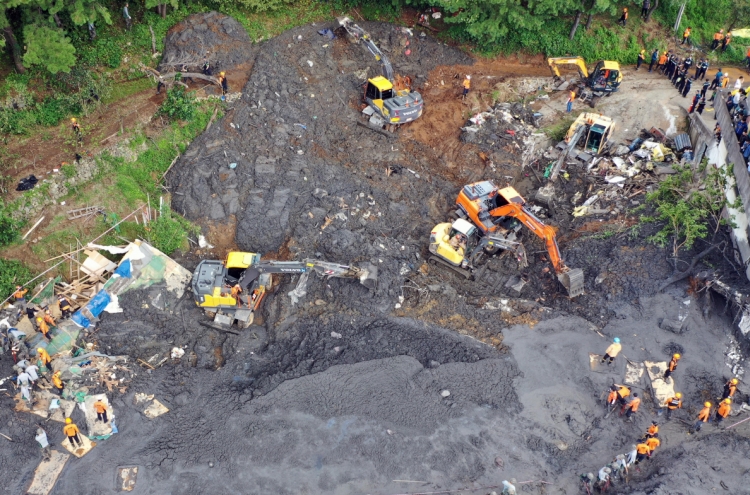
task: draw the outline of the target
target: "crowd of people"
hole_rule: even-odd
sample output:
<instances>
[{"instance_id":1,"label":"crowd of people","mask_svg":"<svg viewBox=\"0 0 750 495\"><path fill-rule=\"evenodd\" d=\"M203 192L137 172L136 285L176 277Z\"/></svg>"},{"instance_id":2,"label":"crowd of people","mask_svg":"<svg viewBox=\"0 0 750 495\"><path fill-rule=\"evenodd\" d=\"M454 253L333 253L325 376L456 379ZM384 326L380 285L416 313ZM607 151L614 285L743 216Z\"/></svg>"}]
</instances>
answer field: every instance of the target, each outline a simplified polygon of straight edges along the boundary
<instances>
[{"instance_id":1,"label":"crowd of people","mask_svg":"<svg viewBox=\"0 0 750 495\"><path fill-rule=\"evenodd\" d=\"M625 479L631 469L639 470L638 465L650 459L661 444L659 432L660 426L658 421L653 420L647 430L632 444L627 452L618 454L608 463L599 469L597 475L592 472L580 476L588 494L593 490L605 491L616 482ZM639 411L642 399L625 384L612 384L606 395L606 418L619 407L619 416L625 416L627 422L632 422ZM739 381L736 377L732 377L725 383L722 395L714 412L715 425L719 428L732 411L732 401L736 394ZM659 417L665 409L666 421L670 421L677 410L682 409L682 392L676 392L662 403L657 405ZM713 405L710 401L706 401L701 408L691 429L693 433L700 431L703 425L711 421ZM622 348L620 339L615 337L600 360L600 364L613 365ZM674 353L660 378L666 383L674 384L674 374L682 357L680 353Z\"/></svg>"}]
</instances>

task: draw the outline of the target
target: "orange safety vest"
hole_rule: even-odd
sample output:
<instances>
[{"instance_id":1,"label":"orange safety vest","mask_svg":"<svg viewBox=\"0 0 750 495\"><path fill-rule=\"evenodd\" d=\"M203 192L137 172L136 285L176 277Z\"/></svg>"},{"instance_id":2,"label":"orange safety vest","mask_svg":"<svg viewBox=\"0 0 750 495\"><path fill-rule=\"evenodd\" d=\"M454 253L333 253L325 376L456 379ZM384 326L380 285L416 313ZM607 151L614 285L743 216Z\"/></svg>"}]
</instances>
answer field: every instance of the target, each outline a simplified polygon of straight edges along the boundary
<instances>
[{"instance_id":1,"label":"orange safety vest","mask_svg":"<svg viewBox=\"0 0 750 495\"><path fill-rule=\"evenodd\" d=\"M653 437L646 440L646 444L649 448L652 453L659 445L660 447L660 440L657 438L653 438Z\"/></svg>"},{"instance_id":2,"label":"orange safety vest","mask_svg":"<svg viewBox=\"0 0 750 495\"><path fill-rule=\"evenodd\" d=\"M28 289L19 289L14 293L14 297L17 299L22 299L28 291Z\"/></svg>"},{"instance_id":3,"label":"orange safety vest","mask_svg":"<svg viewBox=\"0 0 750 495\"><path fill-rule=\"evenodd\" d=\"M463 83L463 87L466 89L470 89L471 81L468 79L464 79Z\"/></svg>"},{"instance_id":4,"label":"orange safety vest","mask_svg":"<svg viewBox=\"0 0 750 495\"><path fill-rule=\"evenodd\" d=\"M663 65L665 64L667 60L667 56L666 55L662 55L659 59L659 65Z\"/></svg>"},{"instance_id":5,"label":"orange safety vest","mask_svg":"<svg viewBox=\"0 0 750 495\"><path fill-rule=\"evenodd\" d=\"M650 451L651 450L647 444L638 444L637 447L637 453L640 454L648 454Z\"/></svg>"},{"instance_id":6,"label":"orange safety vest","mask_svg":"<svg viewBox=\"0 0 750 495\"><path fill-rule=\"evenodd\" d=\"M95 404L94 402L94 408L97 413L103 413L107 411L107 407L103 402L99 401L98 400Z\"/></svg>"},{"instance_id":7,"label":"orange safety vest","mask_svg":"<svg viewBox=\"0 0 750 495\"><path fill-rule=\"evenodd\" d=\"M630 390L626 387L620 387L618 391L619 396L624 399L626 397L630 395Z\"/></svg>"},{"instance_id":8,"label":"orange safety vest","mask_svg":"<svg viewBox=\"0 0 750 495\"><path fill-rule=\"evenodd\" d=\"M699 412L698 419L700 421L707 422L710 416L710 412L711 408L709 407L705 407Z\"/></svg>"},{"instance_id":9,"label":"orange safety vest","mask_svg":"<svg viewBox=\"0 0 750 495\"><path fill-rule=\"evenodd\" d=\"M723 39L724 35L718 32L714 34L714 38L713 39L718 41L719 40Z\"/></svg>"},{"instance_id":10,"label":"orange safety vest","mask_svg":"<svg viewBox=\"0 0 750 495\"><path fill-rule=\"evenodd\" d=\"M613 403L617 398L617 392L613 391L610 391L608 395L607 402L609 403Z\"/></svg>"},{"instance_id":11,"label":"orange safety vest","mask_svg":"<svg viewBox=\"0 0 750 495\"><path fill-rule=\"evenodd\" d=\"M729 404L722 402L719 406L717 410L718 415L722 417L722 418L726 418L729 414L731 410L731 406Z\"/></svg>"},{"instance_id":12,"label":"orange safety vest","mask_svg":"<svg viewBox=\"0 0 750 495\"><path fill-rule=\"evenodd\" d=\"M648 434L650 435L654 435L658 433L659 429L659 427L655 425L651 425L648 430Z\"/></svg>"},{"instance_id":13,"label":"orange safety vest","mask_svg":"<svg viewBox=\"0 0 750 495\"><path fill-rule=\"evenodd\" d=\"M53 374L52 379L53 383L56 388L62 389L64 386L62 381L57 374Z\"/></svg>"},{"instance_id":14,"label":"orange safety vest","mask_svg":"<svg viewBox=\"0 0 750 495\"><path fill-rule=\"evenodd\" d=\"M44 316L44 320L47 324L55 326L55 322L51 315L45 314Z\"/></svg>"},{"instance_id":15,"label":"orange safety vest","mask_svg":"<svg viewBox=\"0 0 750 495\"><path fill-rule=\"evenodd\" d=\"M737 386L730 381L727 384L727 386L729 390L729 397L733 397L735 393L737 388Z\"/></svg>"},{"instance_id":16,"label":"orange safety vest","mask_svg":"<svg viewBox=\"0 0 750 495\"><path fill-rule=\"evenodd\" d=\"M76 435L80 432L79 431L76 425L71 423L66 425L63 430L66 436L71 437Z\"/></svg>"},{"instance_id":17,"label":"orange safety vest","mask_svg":"<svg viewBox=\"0 0 750 495\"><path fill-rule=\"evenodd\" d=\"M624 19L628 19L628 12L627 10L623 10L623 17Z\"/></svg>"},{"instance_id":18,"label":"orange safety vest","mask_svg":"<svg viewBox=\"0 0 750 495\"><path fill-rule=\"evenodd\" d=\"M640 404L641 400L640 398L634 398L628 405L627 407L631 409L633 413L637 412L638 408Z\"/></svg>"},{"instance_id":19,"label":"orange safety vest","mask_svg":"<svg viewBox=\"0 0 750 495\"><path fill-rule=\"evenodd\" d=\"M681 407L681 399L680 399L676 397L672 397L666 401L666 406L667 404L668 409L673 410Z\"/></svg>"},{"instance_id":20,"label":"orange safety vest","mask_svg":"<svg viewBox=\"0 0 750 495\"><path fill-rule=\"evenodd\" d=\"M38 322L40 331L45 335L49 332L49 328L45 320L40 320L42 321Z\"/></svg>"},{"instance_id":21,"label":"orange safety vest","mask_svg":"<svg viewBox=\"0 0 750 495\"><path fill-rule=\"evenodd\" d=\"M51 359L48 353L43 348L42 350L39 354L39 357L41 360L45 365L51 362Z\"/></svg>"},{"instance_id":22,"label":"orange safety vest","mask_svg":"<svg viewBox=\"0 0 750 495\"><path fill-rule=\"evenodd\" d=\"M688 28L684 31L683 38L686 38L690 36L691 30L692 29Z\"/></svg>"}]
</instances>

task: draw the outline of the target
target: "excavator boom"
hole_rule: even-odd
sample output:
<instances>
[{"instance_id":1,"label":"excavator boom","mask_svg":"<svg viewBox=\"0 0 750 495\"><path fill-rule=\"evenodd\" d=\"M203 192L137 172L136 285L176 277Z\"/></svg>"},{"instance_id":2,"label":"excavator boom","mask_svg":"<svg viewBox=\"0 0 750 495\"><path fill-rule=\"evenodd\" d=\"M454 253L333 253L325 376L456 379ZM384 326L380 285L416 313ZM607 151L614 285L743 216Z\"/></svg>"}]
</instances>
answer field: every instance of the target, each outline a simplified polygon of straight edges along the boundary
<instances>
[{"instance_id":1,"label":"excavator boom","mask_svg":"<svg viewBox=\"0 0 750 495\"><path fill-rule=\"evenodd\" d=\"M574 65L577 67L580 74L583 78L588 79L589 77L589 73L585 61L582 57L556 57L547 59L548 64L554 76L561 77L559 66L564 65Z\"/></svg>"},{"instance_id":2,"label":"excavator boom","mask_svg":"<svg viewBox=\"0 0 750 495\"><path fill-rule=\"evenodd\" d=\"M388 58L377 46L372 40L367 32L348 18L349 17L341 17L337 19L340 25L344 27L351 36L358 41L362 41L378 62L382 63L384 75L389 81L394 82L394 74L392 66Z\"/></svg>"}]
</instances>

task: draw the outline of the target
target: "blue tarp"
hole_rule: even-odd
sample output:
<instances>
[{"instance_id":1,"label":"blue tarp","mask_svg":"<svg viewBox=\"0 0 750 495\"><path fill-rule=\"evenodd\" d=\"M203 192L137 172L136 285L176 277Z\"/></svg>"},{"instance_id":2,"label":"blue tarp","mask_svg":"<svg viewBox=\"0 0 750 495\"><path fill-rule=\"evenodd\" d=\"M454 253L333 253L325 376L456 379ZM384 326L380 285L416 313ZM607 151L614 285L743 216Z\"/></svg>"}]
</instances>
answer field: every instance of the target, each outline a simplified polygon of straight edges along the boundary
<instances>
[{"instance_id":1,"label":"blue tarp","mask_svg":"<svg viewBox=\"0 0 750 495\"><path fill-rule=\"evenodd\" d=\"M83 328L88 328L91 324L90 320L82 315L81 310L78 310L80 311L76 311L71 317L71 320L78 325Z\"/></svg>"},{"instance_id":2,"label":"blue tarp","mask_svg":"<svg viewBox=\"0 0 750 495\"><path fill-rule=\"evenodd\" d=\"M130 278L132 272L130 259L127 259L120 264L114 272L116 274L122 277Z\"/></svg>"},{"instance_id":3,"label":"blue tarp","mask_svg":"<svg viewBox=\"0 0 750 495\"><path fill-rule=\"evenodd\" d=\"M71 319L77 324L84 328L88 328L91 324L90 319L85 315L89 314L97 319L100 316L104 309L111 302L111 297L105 290L101 290L90 300L84 308L74 313Z\"/></svg>"}]
</instances>

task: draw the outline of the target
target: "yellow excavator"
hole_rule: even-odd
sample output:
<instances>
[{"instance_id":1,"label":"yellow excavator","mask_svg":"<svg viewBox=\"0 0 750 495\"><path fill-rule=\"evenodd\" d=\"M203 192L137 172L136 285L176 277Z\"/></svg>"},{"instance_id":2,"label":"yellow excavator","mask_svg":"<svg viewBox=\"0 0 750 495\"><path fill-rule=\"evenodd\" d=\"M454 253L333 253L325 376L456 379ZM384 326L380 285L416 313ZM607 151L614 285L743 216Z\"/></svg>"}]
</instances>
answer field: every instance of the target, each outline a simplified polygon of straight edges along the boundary
<instances>
[{"instance_id":1,"label":"yellow excavator","mask_svg":"<svg viewBox=\"0 0 750 495\"><path fill-rule=\"evenodd\" d=\"M569 129L564 139L565 142L574 146L580 146L587 153L593 155L599 155L605 150L610 142L615 129L615 121L611 118L602 114L590 113L583 113L578 116Z\"/></svg>"},{"instance_id":2,"label":"yellow excavator","mask_svg":"<svg viewBox=\"0 0 750 495\"><path fill-rule=\"evenodd\" d=\"M364 94L364 100L369 107L370 114L375 113L388 125L399 125L414 121L422 115L424 102L421 94L410 89L410 79L403 77L396 77L389 59L377 46L366 31L356 24L349 17L341 17L337 19L340 24L356 42L362 42L368 50L383 67L383 75L368 79Z\"/></svg>"},{"instance_id":3,"label":"yellow excavator","mask_svg":"<svg viewBox=\"0 0 750 495\"><path fill-rule=\"evenodd\" d=\"M378 276L377 267L369 263L360 267L339 264L313 259L307 259L300 261L281 261L261 260L260 254L245 252L230 252L225 260L202 260L194 272L191 285L196 305L214 318L214 324L230 326L236 321L240 328L249 327L266 294L272 285L274 274L301 274L296 289L289 294L294 302L304 295L306 282L310 272L315 272L324 277L350 278L359 280L361 284L370 289L376 288Z\"/></svg>"},{"instance_id":4,"label":"yellow excavator","mask_svg":"<svg viewBox=\"0 0 750 495\"><path fill-rule=\"evenodd\" d=\"M557 79L561 79L561 74L559 68L562 66L573 66L577 68L581 79L578 84L578 98L588 103L594 109L599 99L603 96L618 91L623 78L620 66L617 61L608 61L604 60L597 62L593 70L589 71L583 57L554 57L546 59L553 75Z\"/></svg>"}]
</instances>

